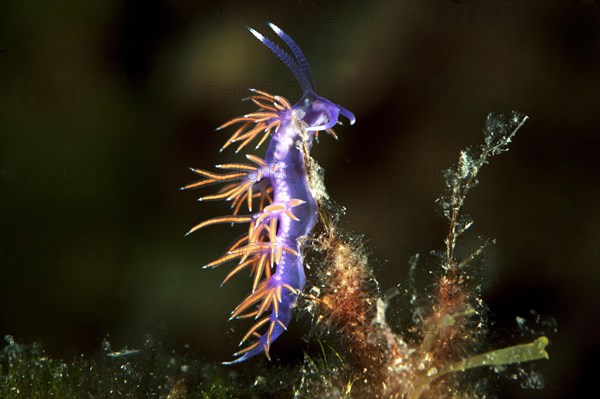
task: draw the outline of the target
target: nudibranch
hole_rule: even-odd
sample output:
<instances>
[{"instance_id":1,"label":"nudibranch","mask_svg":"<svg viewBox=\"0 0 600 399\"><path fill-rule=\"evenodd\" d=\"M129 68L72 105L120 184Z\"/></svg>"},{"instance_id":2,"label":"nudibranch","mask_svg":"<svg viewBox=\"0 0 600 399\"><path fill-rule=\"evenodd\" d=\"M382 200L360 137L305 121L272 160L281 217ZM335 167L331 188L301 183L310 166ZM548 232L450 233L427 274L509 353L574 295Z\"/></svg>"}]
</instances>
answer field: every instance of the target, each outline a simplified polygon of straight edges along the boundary
<instances>
[{"instance_id":1,"label":"nudibranch","mask_svg":"<svg viewBox=\"0 0 600 399\"><path fill-rule=\"evenodd\" d=\"M225 278L224 283L241 270L248 269L252 277L252 292L233 311L230 318L254 318L256 322L241 340L240 346L249 343L234 355L236 359L225 364L242 362L262 352L270 359L269 351L271 343L287 329L298 297L305 285L302 239L310 234L318 219L318 205L309 183L306 162L313 141L320 131L325 131L337 138L332 128L337 124L340 114L354 124L355 116L342 107L316 94L309 65L299 46L284 32L274 24L269 23L270 27L289 48L293 56L253 29L247 29L277 56L292 72L302 89L303 96L293 105L283 97L252 89L249 99L260 108L256 111L230 120L216 130L236 126L234 133L226 142L221 150L235 143L238 153L255 139L260 137L256 150L270 138L264 159L252 154L245 155L251 163L229 163L216 166L223 174L190 168L203 179L181 189L199 188L218 183L225 184L216 194L201 197L199 201L222 200L231 201L232 215L209 219L193 227L187 234L208 226L221 223L249 223L248 233L233 243L223 256L204 266L212 268L234 260L238 263ZM240 209L245 202L250 214L241 216ZM258 210L252 213L257 204Z\"/></svg>"}]
</instances>

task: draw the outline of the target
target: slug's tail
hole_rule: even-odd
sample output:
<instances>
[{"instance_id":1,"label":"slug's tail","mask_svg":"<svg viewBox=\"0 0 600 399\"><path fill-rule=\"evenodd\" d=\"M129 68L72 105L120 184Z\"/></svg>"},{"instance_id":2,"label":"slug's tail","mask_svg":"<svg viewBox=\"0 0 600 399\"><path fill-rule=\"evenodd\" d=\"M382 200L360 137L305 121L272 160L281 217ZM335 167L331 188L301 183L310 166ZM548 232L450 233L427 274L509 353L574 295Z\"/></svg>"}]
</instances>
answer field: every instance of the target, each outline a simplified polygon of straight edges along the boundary
<instances>
[{"instance_id":1,"label":"slug's tail","mask_svg":"<svg viewBox=\"0 0 600 399\"><path fill-rule=\"evenodd\" d=\"M223 364L233 364L242 362L262 352L270 359L269 351L271 343L277 339L287 328L292 316L292 308L296 301L300 289L293 287L289 284L280 282L277 275L274 275L258 287L256 291L249 295L233 312L231 318L244 318L253 317L258 320L248 331L240 342L240 346L244 345L254 337L254 342L250 343L244 348L233 355L239 358ZM256 305L257 309L243 315L243 313ZM272 310L270 314L260 318L268 309Z\"/></svg>"},{"instance_id":2,"label":"slug's tail","mask_svg":"<svg viewBox=\"0 0 600 399\"><path fill-rule=\"evenodd\" d=\"M284 214L293 219L297 219L291 211L294 207L304 204L303 200L293 199L284 204L270 204L261 211L249 216L227 216L210 219L194 227L191 232L216 223L250 223L248 234L236 241L222 257L210 263L204 267L215 267L233 260L239 259L238 265L228 274L223 283L227 282L233 275L244 269L249 268L253 277L252 293L233 310L230 319L238 319L253 318L257 321L241 340L240 346L253 338L257 338L253 343L236 353L239 358L226 364L241 362L263 351L270 360L269 350L271 343L286 329L291 319L291 311L296 302L299 293L304 286L304 274L298 249L281 244L276 235L280 216ZM275 273L271 272L277 264Z\"/></svg>"}]
</instances>

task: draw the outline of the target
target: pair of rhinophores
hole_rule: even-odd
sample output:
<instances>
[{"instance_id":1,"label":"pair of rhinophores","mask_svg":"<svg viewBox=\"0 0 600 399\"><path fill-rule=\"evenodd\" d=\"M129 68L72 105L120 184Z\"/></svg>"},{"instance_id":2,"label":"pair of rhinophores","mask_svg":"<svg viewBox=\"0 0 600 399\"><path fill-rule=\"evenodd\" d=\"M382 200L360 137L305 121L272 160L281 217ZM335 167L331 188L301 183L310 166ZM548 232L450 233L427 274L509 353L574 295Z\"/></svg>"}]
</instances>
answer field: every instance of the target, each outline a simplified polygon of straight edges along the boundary
<instances>
[{"instance_id":1,"label":"pair of rhinophores","mask_svg":"<svg viewBox=\"0 0 600 399\"><path fill-rule=\"evenodd\" d=\"M282 97L252 89L249 99L259 107L257 111L231 120L220 126L217 130L236 125L236 129L221 150L239 143L236 153L260 136L256 150L270 137L264 160L250 153L245 156L251 163L229 163L216 166L223 174L190 168L203 179L181 189L199 188L218 183L226 184L215 194L201 197L199 201L218 200L230 201L233 214L207 220L193 227L187 234L217 223L249 223L248 233L234 243L224 255L205 266L211 268L234 260L238 263L225 279L224 283L240 270L249 269L252 279L252 292L232 311L231 318L254 318L256 322L242 339L240 346L249 341L248 345L233 355L238 358L226 364L242 362L262 352L270 359L269 350L271 343L286 330L292 315L292 309L305 285L305 277L300 239L310 233L318 219L318 205L309 185L305 161L313 141L321 130L337 137L332 129L337 123L340 114L354 124L355 118L351 112L315 93L313 78L307 61L299 47L289 36L274 24L268 24L291 50L293 57L274 43L250 27L250 32L275 54L294 74L303 91L302 97L293 105ZM245 202L250 214L242 216L239 211ZM259 210L253 213L256 204Z\"/></svg>"}]
</instances>

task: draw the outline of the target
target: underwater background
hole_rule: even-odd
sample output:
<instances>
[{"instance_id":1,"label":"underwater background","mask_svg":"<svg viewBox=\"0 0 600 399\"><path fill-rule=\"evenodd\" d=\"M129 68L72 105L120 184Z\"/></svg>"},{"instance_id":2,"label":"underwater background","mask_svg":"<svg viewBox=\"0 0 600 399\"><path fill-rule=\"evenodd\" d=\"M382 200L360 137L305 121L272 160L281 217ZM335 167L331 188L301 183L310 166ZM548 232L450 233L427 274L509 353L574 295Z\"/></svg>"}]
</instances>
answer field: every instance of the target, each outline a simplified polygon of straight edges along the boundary
<instances>
[{"instance_id":1,"label":"underwater background","mask_svg":"<svg viewBox=\"0 0 600 399\"><path fill-rule=\"evenodd\" d=\"M243 1L21 1L0 3L0 213L0 336L11 335L20 343L40 342L52 356L66 359L81 353L95 355L107 336L115 347L138 347L148 333L174 345L186 345L192 356L215 362L229 360L242 324L226 321L230 311L248 291L248 282L240 277L219 289L227 270L204 270L200 267L220 255L234 237L227 225L184 238L183 234L199 221L228 212L223 203L196 203L196 194L177 191L190 180L188 166L203 167L235 160L233 152L218 152L227 135L213 130L227 119L248 112L247 88L259 88L296 101L301 91L290 72L248 33L246 25L265 31L267 21L274 21L300 44L312 67L319 93L353 111L358 123L338 129L339 142L325 136L312 152L324 170L329 196L346 209L343 228L364 235L382 292L405 280L411 255L442 248L446 225L434 202L443 189L442 170L451 165L462 148L479 143L482 125L488 112L517 110L531 117L505 154L482 171L480 186L467 198L467 210L475 220L473 244L463 240L463 253L475 250L477 233L497 239L486 255L484 298L496 347L521 341L523 322L550 338L549 359L531 366L545 378L542 390L523 390L518 381L496 380L498 398L577 397L593 385L593 371L599 355L600 169L597 159L600 128L600 7L596 1L327 1L323 2ZM310 318L299 316L272 348L271 355L281 364L293 364L315 345L303 339L310 329Z\"/></svg>"}]
</instances>

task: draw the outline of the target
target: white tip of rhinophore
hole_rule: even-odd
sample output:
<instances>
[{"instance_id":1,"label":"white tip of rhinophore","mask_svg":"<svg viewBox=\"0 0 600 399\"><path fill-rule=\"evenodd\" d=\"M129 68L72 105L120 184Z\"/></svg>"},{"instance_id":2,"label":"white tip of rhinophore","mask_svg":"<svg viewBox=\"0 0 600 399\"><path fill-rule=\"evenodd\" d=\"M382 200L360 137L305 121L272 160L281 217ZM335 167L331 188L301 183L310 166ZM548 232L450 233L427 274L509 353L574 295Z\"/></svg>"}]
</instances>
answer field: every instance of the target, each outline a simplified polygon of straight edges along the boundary
<instances>
[{"instance_id":1,"label":"white tip of rhinophore","mask_svg":"<svg viewBox=\"0 0 600 399\"><path fill-rule=\"evenodd\" d=\"M278 34L279 34L283 31L280 28L273 23L272 22L268 22L268 24L272 30L276 32Z\"/></svg>"},{"instance_id":2,"label":"white tip of rhinophore","mask_svg":"<svg viewBox=\"0 0 600 399\"><path fill-rule=\"evenodd\" d=\"M259 40L262 42L264 40L264 36L252 28L248 26L247 28L249 31L251 33Z\"/></svg>"}]
</instances>

